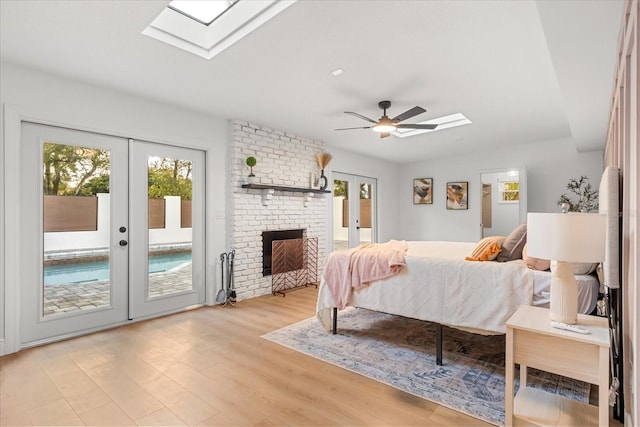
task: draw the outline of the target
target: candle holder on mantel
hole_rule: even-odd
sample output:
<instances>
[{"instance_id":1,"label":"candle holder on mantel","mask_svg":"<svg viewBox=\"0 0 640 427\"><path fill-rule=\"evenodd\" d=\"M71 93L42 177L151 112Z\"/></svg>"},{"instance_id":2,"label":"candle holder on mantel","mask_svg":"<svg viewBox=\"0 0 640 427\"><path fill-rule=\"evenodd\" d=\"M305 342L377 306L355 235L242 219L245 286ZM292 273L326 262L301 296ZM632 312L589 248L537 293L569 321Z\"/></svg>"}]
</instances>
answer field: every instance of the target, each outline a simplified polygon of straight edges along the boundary
<instances>
[{"instance_id":1,"label":"candle holder on mantel","mask_svg":"<svg viewBox=\"0 0 640 427\"><path fill-rule=\"evenodd\" d=\"M324 173L324 169L328 166L329 163L332 158L331 154L325 152L321 152L316 154L317 161L321 169L320 182L320 190L325 190L328 186L328 182L327 178Z\"/></svg>"}]
</instances>

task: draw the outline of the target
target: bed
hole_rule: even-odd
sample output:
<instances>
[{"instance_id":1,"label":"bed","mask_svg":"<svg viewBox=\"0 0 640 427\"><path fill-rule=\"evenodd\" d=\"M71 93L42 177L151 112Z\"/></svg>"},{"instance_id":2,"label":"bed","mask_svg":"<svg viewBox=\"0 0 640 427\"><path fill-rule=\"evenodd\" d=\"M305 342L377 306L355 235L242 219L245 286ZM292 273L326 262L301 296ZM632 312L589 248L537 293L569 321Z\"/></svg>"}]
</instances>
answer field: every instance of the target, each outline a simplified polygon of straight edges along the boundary
<instances>
[{"instance_id":1,"label":"bed","mask_svg":"<svg viewBox=\"0 0 640 427\"><path fill-rule=\"evenodd\" d=\"M345 296L329 286L337 279L333 276L327 281L327 268L321 280L317 304L317 318L327 331L337 332L337 311L348 306L362 308L437 323L436 359L438 364L442 363L441 341L443 325L482 334L501 334L505 332L506 321L521 304L543 306L548 306L551 272L529 269L522 258L503 262L478 262L465 260L480 243L431 241L418 241L400 242L392 241L381 245L386 253L390 244L400 251L404 242L406 249L403 268L396 273L388 272L388 278L357 285ZM600 283L594 274L578 274L580 313L590 313L595 309ZM327 261L327 267L333 262L339 264L344 270L352 258L358 254L358 248L333 252ZM373 245L366 245L367 250L375 250ZM345 286L338 286L343 292Z\"/></svg>"}]
</instances>

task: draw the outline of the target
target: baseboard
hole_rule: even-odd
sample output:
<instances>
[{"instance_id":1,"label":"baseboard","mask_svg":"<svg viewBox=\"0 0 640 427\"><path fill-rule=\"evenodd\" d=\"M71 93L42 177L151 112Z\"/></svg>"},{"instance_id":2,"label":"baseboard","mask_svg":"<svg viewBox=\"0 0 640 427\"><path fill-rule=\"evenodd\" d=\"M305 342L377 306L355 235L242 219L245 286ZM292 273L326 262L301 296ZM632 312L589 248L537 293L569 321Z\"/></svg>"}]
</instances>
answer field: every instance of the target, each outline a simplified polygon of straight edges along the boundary
<instances>
[{"instance_id":1,"label":"baseboard","mask_svg":"<svg viewBox=\"0 0 640 427\"><path fill-rule=\"evenodd\" d=\"M2 356L6 355L5 339L3 338L1 339L0 340L0 356Z\"/></svg>"}]
</instances>

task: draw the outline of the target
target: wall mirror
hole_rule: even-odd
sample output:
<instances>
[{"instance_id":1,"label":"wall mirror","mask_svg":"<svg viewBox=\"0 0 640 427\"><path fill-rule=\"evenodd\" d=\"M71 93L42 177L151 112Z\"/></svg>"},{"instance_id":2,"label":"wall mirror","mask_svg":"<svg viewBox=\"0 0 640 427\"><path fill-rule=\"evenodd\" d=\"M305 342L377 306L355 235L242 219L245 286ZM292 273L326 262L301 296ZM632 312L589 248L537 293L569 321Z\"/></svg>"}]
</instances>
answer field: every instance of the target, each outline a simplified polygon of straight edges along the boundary
<instances>
[{"instance_id":1,"label":"wall mirror","mask_svg":"<svg viewBox=\"0 0 640 427\"><path fill-rule=\"evenodd\" d=\"M508 168L488 171L482 171L480 179L481 185L481 218L480 222L481 232L481 238L492 236L507 236L517 225L526 222L527 207L526 174L524 168Z\"/></svg>"}]
</instances>

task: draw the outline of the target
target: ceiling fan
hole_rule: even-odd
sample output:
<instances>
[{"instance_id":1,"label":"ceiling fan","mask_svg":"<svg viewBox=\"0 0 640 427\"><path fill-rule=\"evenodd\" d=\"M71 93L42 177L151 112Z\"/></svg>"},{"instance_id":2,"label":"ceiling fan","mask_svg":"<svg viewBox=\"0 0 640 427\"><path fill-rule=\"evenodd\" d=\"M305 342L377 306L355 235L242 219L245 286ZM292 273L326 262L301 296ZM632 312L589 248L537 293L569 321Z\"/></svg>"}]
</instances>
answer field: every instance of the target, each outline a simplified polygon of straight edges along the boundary
<instances>
[{"instance_id":1,"label":"ceiling fan","mask_svg":"<svg viewBox=\"0 0 640 427\"><path fill-rule=\"evenodd\" d=\"M420 129L433 130L439 125L435 124L401 124L400 122L420 114L426 112L424 108L417 106L406 111L391 119L387 115L386 110L390 108L392 102L388 101L380 101L378 104L379 108L383 110L383 116L377 121L357 113L347 111L346 113L360 118L372 123L372 126L363 127L341 128L336 130L369 129L379 132L381 138L388 137L393 130L400 129Z\"/></svg>"}]
</instances>

